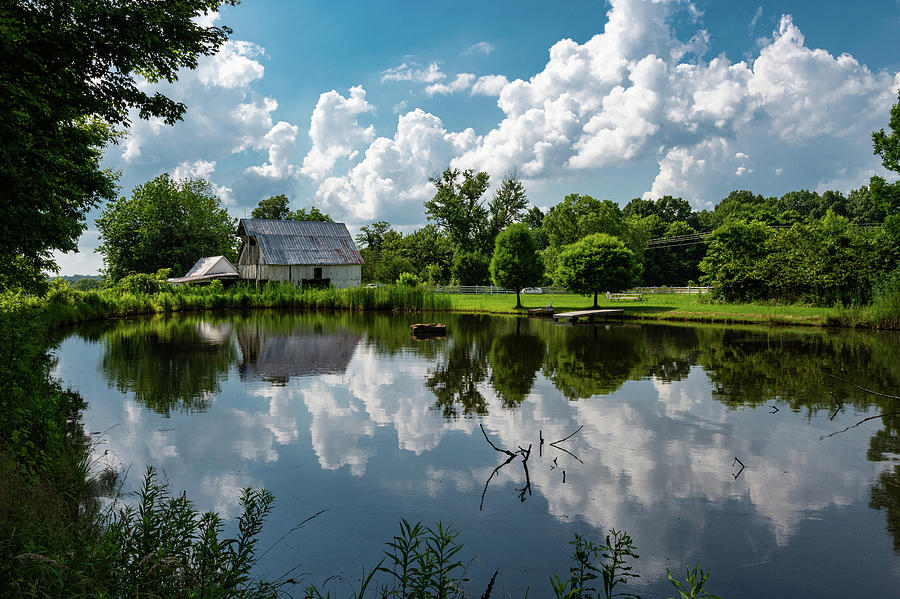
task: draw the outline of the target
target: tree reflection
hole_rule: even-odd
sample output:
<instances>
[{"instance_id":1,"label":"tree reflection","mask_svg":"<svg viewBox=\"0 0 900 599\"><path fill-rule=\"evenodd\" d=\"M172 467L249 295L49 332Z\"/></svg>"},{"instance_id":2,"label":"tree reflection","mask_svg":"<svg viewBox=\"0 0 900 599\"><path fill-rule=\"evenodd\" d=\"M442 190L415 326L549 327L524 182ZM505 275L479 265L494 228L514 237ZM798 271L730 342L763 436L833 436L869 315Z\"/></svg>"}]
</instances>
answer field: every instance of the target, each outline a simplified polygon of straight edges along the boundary
<instances>
[{"instance_id":1,"label":"tree reflection","mask_svg":"<svg viewBox=\"0 0 900 599\"><path fill-rule=\"evenodd\" d=\"M439 409L445 418L457 418L461 410L464 415L487 415L487 402L477 387L487 379L488 369L488 358L487 344L497 324L497 319L481 316L462 316L457 319L451 330L451 336L441 364L429 372L425 385L435 396L435 409Z\"/></svg>"},{"instance_id":2,"label":"tree reflection","mask_svg":"<svg viewBox=\"0 0 900 599\"><path fill-rule=\"evenodd\" d=\"M885 511L886 519L886 530L892 535L894 551L900 553L900 465L895 464L892 469L887 469L880 473L878 480L871 490L871 498L869 504L871 508ZM876 432L870 440L867 456L870 461L896 461L900 455L900 416L891 416L883 418L884 428Z\"/></svg>"},{"instance_id":3,"label":"tree reflection","mask_svg":"<svg viewBox=\"0 0 900 599\"><path fill-rule=\"evenodd\" d=\"M192 318L155 318L122 324L105 332L102 337L105 348L101 366L103 374L109 384L122 393L133 393L135 400L166 417L173 411L192 412L204 412L220 390L220 382L227 377L228 370L237 359L237 352L231 333L231 324L227 321L217 321Z\"/></svg>"},{"instance_id":4,"label":"tree reflection","mask_svg":"<svg viewBox=\"0 0 900 599\"><path fill-rule=\"evenodd\" d=\"M530 321L518 318L514 332L495 337L490 349L491 375L490 381L503 406L507 408L516 408L531 391L537 374L543 364L545 352L545 344L543 340L529 331Z\"/></svg>"},{"instance_id":5,"label":"tree reflection","mask_svg":"<svg viewBox=\"0 0 900 599\"><path fill-rule=\"evenodd\" d=\"M569 327L557 326L551 331L549 349L543 372L562 394L570 400L581 399L614 392L632 377L633 370L644 361L638 328L628 326L617 326L577 325Z\"/></svg>"}]
</instances>

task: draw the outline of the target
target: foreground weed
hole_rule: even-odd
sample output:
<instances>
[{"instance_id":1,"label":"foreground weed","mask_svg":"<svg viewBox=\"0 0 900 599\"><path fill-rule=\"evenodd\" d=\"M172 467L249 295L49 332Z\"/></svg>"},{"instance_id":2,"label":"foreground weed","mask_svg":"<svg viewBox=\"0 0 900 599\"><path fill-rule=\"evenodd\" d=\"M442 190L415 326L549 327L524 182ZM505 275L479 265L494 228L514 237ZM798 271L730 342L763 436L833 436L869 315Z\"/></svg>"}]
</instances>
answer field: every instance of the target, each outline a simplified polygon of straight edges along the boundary
<instances>
[{"instance_id":1,"label":"foreground weed","mask_svg":"<svg viewBox=\"0 0 900 599\"><path fill-rule=\"evenodd\" d=\"M672 577L668 569L666 570L669 581L679 593L679 597L674 597L669 599L721 599L716 595L714 595L702 589L709 576L709 572L704 572L698 565L694 565L692 569L686 566L685 571L685 578L684 582L678 580Z\"/></svg>"},{"instance_id":2,"label":"foreground weed","mask_svg":"<svg viewBox=\"0 0 900 599\"><path fill-rule=\"evenodd\" d=\"M620 584L625 584L631 579L639 577L628 563L629 559L639 559L632 539L626 532L611 529L603 546L586 539L576 533L574 538L570 543L574 548L572 559L574 563L570 570L570 578L564 581L557 576L551 577L551 584L557 599L591 599L601 597L608 599L619 597L640 599L638 595L626 592L617 592L616 587ZM593 585L596 579L602 582L602 596Z\"/></svg>"},{"instance_id":3,"label":"foreground weed","mask_svg":"<svg viewBox=\"0 0 900 599\"><path fill-rule=\"evenodd\" d=\"M137 507L127 506L114 516L109 528L114 563L111 570L119 573L111 583L116 587L111 594L119 597L164 596L217 597L234 596L257 598L277 596L277 585L254 579L250 572L256 561L257 538L274 499L268 491L245 489L240 500L242 512L238 522L237 538L220 539L223 523L218 515L210 512L200 516L185 495L171 496L166 485L159 483L152 467L147 470L140 493Z\"/></svg>"}]
</instances>

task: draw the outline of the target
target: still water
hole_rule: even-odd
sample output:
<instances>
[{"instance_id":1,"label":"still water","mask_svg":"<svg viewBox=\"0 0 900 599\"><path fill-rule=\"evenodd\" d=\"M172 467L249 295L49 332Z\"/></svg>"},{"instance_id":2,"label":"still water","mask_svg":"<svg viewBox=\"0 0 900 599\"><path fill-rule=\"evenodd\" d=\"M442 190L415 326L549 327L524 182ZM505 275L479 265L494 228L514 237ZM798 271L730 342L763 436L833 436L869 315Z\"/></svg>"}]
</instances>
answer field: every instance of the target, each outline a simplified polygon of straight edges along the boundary
<instances>
[{"instance_id":1,"label":"still water","mask_svg":"<svg viewBox=\"0 0 900 599\"><path fill-rule=\"evenodd\" d=\"M135 490L147 465L157 466L176 490L185 489L198 508L236 516L241 487L266 487L277 497L259 546L264 550L308 516L327 510L282 540L263 559L258 572L276 577L298 565L307 585L332 577L325 587L342 597L382 556L383 543L398 533L398 520L442 522L460 529L472 594L479 597L495 568L500 570L493 597L551 596L550 574L567 575L573 533L600 540L611 527L627 530L637 544L639 579L627 586L646 597L670 597L666 568L680 573L693 562L712 572L706 589L724 597L893 597L900 585L900 401L864 391L900 395L900 338L885 334L623 324L563 326L546 321L483 316L447 315L448 336L421 342L409 338L408 325L422 316L256 313L133 320L80 327L59 342L57 375L89 401L83 421L96 440L97 461L127 472L123 490ZM508 457L491 447L484 435L499 449L528 450L492 474Z\"/></svg>"}]
</instances>

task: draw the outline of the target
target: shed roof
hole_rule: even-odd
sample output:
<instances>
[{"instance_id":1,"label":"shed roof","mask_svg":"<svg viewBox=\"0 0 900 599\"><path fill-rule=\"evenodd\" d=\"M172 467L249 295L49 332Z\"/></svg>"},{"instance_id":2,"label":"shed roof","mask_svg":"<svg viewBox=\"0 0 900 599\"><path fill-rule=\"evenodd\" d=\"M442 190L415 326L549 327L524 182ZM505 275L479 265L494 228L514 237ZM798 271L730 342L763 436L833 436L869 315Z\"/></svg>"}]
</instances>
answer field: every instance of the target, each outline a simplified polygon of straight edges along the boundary
<instances>
[{"instance_id":1,"label":"shed roof","mask_svg":"<svg viewBox=\"0 0 900 599\"><path fill-rule=\"evenodd\" d=\"M197 261L184 277L170 278L166 280L170 283L180 283L198 281L206 281L218 278L237 278L239 274L237 270L225 256L214 256L212 257L202 257Z\"/></svg>"},{"instance_id":2,"label":"shed roof","mask_svg":"<svg viewBox=\"0 0 900 599\"><path fill-rule=\"evenodd\" d=\"M255 238L260 248L265 263L271 265L292 265L296 264L313 265L364 264L363 260L345 224L329 222L257 219L240 219L238 227L237 235Z\"/></svg>"}]
</instances>

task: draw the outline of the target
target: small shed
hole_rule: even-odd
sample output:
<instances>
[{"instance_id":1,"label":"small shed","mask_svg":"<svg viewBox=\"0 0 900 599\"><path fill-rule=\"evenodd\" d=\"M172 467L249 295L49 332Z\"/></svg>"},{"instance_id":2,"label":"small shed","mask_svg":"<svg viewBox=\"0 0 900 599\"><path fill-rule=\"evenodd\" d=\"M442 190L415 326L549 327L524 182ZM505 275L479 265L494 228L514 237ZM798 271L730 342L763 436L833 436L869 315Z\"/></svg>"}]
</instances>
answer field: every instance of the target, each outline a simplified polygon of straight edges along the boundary
<instances>
[{"instance_id":1,"label":"small shed","mask_svg":"<svg viewBox=\"0 0 900 599\"><path fill-rule=\"evenodd\" d=\"M224 256L201 257L193 266L184 277L169 278L166 282L173 283L202 282L209 282L215 279L219 279L224 281L235 280L239 279L239 272L231 262Z\"/></svg>"},{"instance_id":2,"label":"small shed","mask_svg":"<svg viewBox=\"0 0 900 599\"><path fill-rule=\"evenodd\" d=\"M241 279L259 282L268 281L289 281L295 284L308 285L333 285L338 288L359 286L361 282L361 267L363 260L345 224L329 222L256 219L240 219L237 232L242 240L237 267Z\"/></svg>"}]
</instances>

